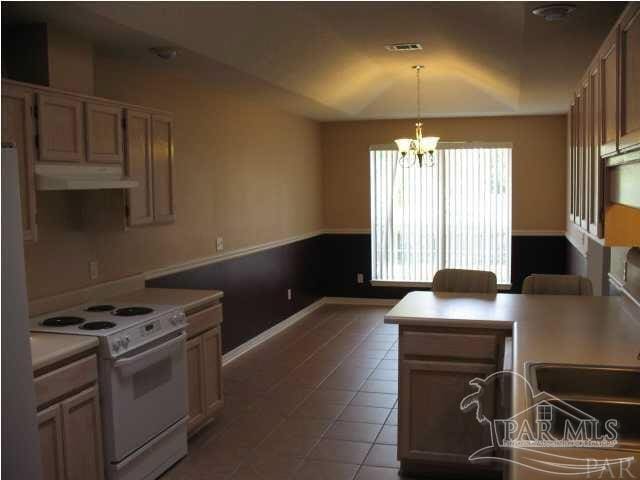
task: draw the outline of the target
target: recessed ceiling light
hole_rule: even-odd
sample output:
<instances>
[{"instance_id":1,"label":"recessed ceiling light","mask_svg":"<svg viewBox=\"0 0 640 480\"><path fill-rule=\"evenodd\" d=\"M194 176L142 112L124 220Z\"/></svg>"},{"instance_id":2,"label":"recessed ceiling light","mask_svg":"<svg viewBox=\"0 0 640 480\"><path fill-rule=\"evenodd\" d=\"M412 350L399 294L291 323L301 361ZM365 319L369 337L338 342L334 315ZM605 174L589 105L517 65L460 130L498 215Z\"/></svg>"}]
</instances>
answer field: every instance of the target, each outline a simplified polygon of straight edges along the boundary
<instances>
[{"instance_id":1,"label":"recessed ceiling light","mask_svg":"<svg viewBox=\"0 0 640 480\"><path fill-rule=\"evenodd\" d=\"M576 6L572 4L552 4L550 5L543 5L539 7L535 8L531 11L532 14L543 17L547 21L558 21L564 19L576 9Z\"/></svg>"},{"instance_id":2,"label":"recessed ceiling light","mask_svg":"<svg viewBox=\"0 0 640 480\"><path fill-rule=\"evenodd\" d=\"M149 51L164 60L171 60L176 57L178 52L176 48L167 46L163 46L159 47L153 47L149 49Z\"/></svg>"}]
</instances>

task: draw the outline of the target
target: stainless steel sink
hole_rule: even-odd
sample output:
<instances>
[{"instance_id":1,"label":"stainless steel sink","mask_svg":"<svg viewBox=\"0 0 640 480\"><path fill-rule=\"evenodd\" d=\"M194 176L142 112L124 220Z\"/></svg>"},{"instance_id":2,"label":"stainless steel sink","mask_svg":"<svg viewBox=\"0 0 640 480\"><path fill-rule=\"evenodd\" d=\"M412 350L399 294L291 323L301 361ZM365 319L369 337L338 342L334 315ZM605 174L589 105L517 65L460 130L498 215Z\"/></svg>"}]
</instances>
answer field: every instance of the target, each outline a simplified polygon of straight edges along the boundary
<instances>
[{"instance_id":1,"label":"stainless steel sink","mask_svg":"<svg viewBox=\"0 0 640 480\"><path fill-rule=\"evenodd\" d=\"M549 395L548 400L550 404L558 406L557 412L567 411L566 404L576 408L585 414L598 420L598 430L603 428L605 422L610 419L618 419L619 444L621 448L630 448L635 450L640 448L640 369L636 368L537 363L527 364L527 377L532 387L534 395L545 393ZM552 432L561 432L567 422L575 422L572 416L561 413L553 417Z\"/></svg>"},{"instance_id":2,"label":"stainless steel sink","mask_svg":"<svg viewBox=\"0 0 640 480\"><path fill-rule=\"evenodd\" d=\"M620 367L587 366L577 365L534 363L529 365L528 377L535 394L543 391L558 397L577 397L595 399L623 400L640 402L640 369Z\"/></svg>"}]
</instances>

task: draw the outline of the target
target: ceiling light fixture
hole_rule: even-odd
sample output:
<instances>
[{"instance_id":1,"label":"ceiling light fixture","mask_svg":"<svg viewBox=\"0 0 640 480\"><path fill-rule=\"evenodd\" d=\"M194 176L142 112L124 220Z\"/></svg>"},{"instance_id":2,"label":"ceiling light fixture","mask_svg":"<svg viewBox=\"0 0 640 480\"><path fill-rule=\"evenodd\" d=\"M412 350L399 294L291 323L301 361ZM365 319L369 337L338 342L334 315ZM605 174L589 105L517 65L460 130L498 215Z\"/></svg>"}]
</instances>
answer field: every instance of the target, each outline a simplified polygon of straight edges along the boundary
<instances>
[{"instance_id":1,"label":"ceiling light fixture","mask_svg":"<svg viewBox=\"0 0 640 480\"><path fill-rule=\"evenodd\" d=\"M161 46L157 47L153 47L148 50L157 56L162 59L167 61L172 60L176 57L178 52L176 48L167 46Z\"/></svg>"},{"instance_id":2,"label":"ceiling light fixture","mask_svg":"<svg viewBox=\"0 0 640 480\"><path fill-rule=\"evenodd\" d=\"M426 166L434 166L434 155L439 138L434 136L422 137L422 130L420 94L420 71L425 67L422 65L416 65L411 68L416 69L417 83L417 117L415 135L415 139L403 138L395 140L400 156L400 165L408 167L413 165L417 159L420 167L422 167L425 154L428 155Z\"/></svg>"},{"instance_id":3,"label":"ceiling light fixture","mask_svg":"<svg viewBox=\"0 0 640 480\"><path fill-rule=\"evenodd\" d=\"M535 15L543 17L545 20L550 22L557 21L564 19L576 9L576 6L572 4L552 4L550 5L543 5L535 8L530 12Z\"/></svg>"}]
</instances>

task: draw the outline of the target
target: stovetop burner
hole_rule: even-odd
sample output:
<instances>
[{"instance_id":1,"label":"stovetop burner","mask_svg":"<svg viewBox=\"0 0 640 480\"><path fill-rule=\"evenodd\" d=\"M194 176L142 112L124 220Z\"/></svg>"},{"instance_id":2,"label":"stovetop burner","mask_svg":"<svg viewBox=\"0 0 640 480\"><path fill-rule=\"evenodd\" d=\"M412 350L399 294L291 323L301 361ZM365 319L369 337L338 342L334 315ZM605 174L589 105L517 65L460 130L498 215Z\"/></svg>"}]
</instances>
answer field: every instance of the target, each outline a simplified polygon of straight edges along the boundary
<instances>
[{"instance_id":1,"label":"stovetop burner","mask_svg":"<svg viewBox=\"0 0 640 480\"><path fill-rule=\"evenodd\" d=\"M99 330L112 328L116 326L116 324L112 322L104 321L92 321L94 322L89 322L82 325L80 328L86 330Z\"/></svg>"},{"instance_id":2,"label":"stovetop burner","mask_svg":"<svg viewBox=\"0 0 640 480\"><path fill-rule=\"evenodd\" d=\"M133 306L131 307L127 307L119 308L113 312L113 315L127 317L132 316L143 315L151 313L154 311L152 308L146 307Z\"/></svg>"},{"instance_id":3,"label":"stovetop burner","mask_svg":"<svg viewBox=\"0 0 640 480\"><path fill-rule=\"evenodd\" d=\"M42 326L53 327L62 327L76 325L83 323L84 319L80 317L68 316L61 316L57 317L54 317L46 319L42 322Z\"/></svg>"},{"instance_id":4,"label":"stovetop burner","mask_svg":"<svg viewBox=\"0 0 640 480\"><path fill-rule=\"evenodd\" d=\"M106 304L102 305L96 305L90 306L84 311L91 312L105 312L110 311L115 309L114 305L109 305Z\"/></svg>"}]
</instances>

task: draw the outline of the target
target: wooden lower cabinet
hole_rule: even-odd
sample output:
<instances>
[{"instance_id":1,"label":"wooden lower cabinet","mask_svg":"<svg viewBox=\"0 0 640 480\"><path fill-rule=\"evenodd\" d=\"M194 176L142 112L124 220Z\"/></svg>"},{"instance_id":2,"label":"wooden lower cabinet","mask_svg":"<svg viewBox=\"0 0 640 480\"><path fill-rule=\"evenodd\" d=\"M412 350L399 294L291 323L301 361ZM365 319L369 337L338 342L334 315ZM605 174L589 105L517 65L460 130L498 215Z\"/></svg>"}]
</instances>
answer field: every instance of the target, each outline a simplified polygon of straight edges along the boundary
<instances>
[{"instance_id":1,"label":"wooden lower cabinet","mask_svg":"<svg viewBox=\"0 0 640 480\"><path fill-rule=\"evenodd\" d=\"M98 385L94 382L97 377L96 363L90 357L70 364L36 378L36 396L38 400L50 403L48 395L54 391L56 396L54 402L38 411L37 416L43 477L44 480L103 480L104 474L102 432ZM62 381L69 394L59 388ZM70 371L76 372L71 378L66 373ZM88 386L86 378L92 379ZM95 369L91 372L83 371L88 369Z\"/></svg>"},{"instance_id":2,"label":"wooden lower cabinet","mask_svg":"<svg viewBox=\"0 0 640 480\"><path fill-rule=\"evenodd\" d=\"M64 457L66 476L67 480L103 479L103 454L101 421L98 390L97 386L93 386L63 401L61 405L64 440Z\"/></svg>"},{"instance_id":3,"label":"wooden lower cabinet","mask_svg":"<svg viewBox=\"0 0 640 480\"><path fill-rule=\"evenodd\" d=\"M62 417L60 405L56 404L37 413L37 417L42 466L43 480L61 480L65 478L64 468L63 437Z\"/></svg>"},{"instance_id":4,"label":"wooden lower cabinet","mask_svg":"<svg viewBox=\"0 0 640 480\"><path fill-rule=\"evenodd\" d=\"M469 456L478 449L491 444L490 428L479 423L473 413L460 411L460 400L474 391L468 383L476 377L484 378L495 371L495 365L489 364L403 360L400 366L401 386L402 390L399 417L399 454L401 458L430 462L439 462L467 464ZM489 391L483 397L483 414L492 419L494 414L495 391Z\"/></svg>"},{"instance_id":5,"label":"wooden lower cabinet","mask_svg":"<svg viewBox=\"0 0 640 480\"><path fill-rule=\"evenodd\" d=\"M189 337L187 343L188 403L188 431L190 435L202 428L217 415L223 406L221 333L222 305L218 304L187 317L188 324L187 333Z\"/></svg>"},{"instance_id":6,"label":"wooden lower cabinet","mask_svg":"<svg viewBox=\"0 0 640 480\"><path fill-rule=\"evenodd\" d=\"M221 339L220 328L217 327L202 334L202 340L205 370L204 380L205 408L206 415L210 417L218 412L223 405L222 386L221 363L222 352L221 351Z\"/></svg>"},{"instance_id":7,"label":"wooden lower cabinet","mask_svg":"<svg viewBox=\"0 0 640 480\"><path fill-rule=\"evenodd\" d=\"M478 422L475 411L463 412L460 407L461 400L477 390L469 382L475 378L484 378L497 371L501 354L501 334L478 330L401 327L399 349L399 389L398 454L403 472L407 474L436 474L443 471L453 472L477 471L498 472L499 466L468 461L469 456L480 449L491 445L491 432L489 426ZM497 411L499 390L497 384L489 383L483 393L481 402L482 414L491 420Z\"/></svg>"},{"instance_id":8,"label":"wooden lower cabinet","mask_svg":"<svg viewBox=\"0 0 640 480\"><path fill-rule=\"evenodd\" d=\"M202 336L197 336L187 342L187 350L188 394L188 431L192 432L204 422L205 416L205 407L203 377L204 379L204 360Z\"/></svg>"}]
</instances>

